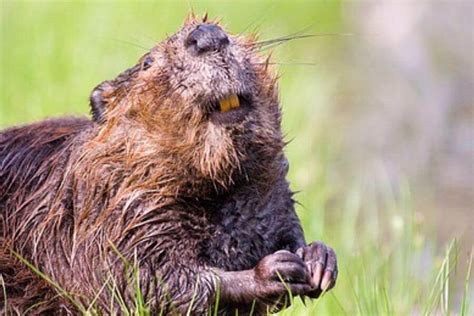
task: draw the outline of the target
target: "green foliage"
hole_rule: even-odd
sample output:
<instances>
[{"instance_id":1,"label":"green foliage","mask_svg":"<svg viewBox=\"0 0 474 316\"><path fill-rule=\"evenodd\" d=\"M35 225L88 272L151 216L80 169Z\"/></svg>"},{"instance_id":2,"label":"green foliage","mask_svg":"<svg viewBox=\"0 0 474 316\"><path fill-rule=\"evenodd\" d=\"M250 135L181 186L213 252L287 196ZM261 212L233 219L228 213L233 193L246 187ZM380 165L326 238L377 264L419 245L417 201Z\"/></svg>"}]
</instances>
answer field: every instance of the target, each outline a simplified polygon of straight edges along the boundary
<instances>
[{"instance_id":1,"label":"green foliage","mask_svg":"<svg viewBox=\"0 0 474 316\"><path fill-rule=\"evenodd\" d=\"M292 306L279 314L284 315L366 315L449 314L455 311L469 316L469 290L472 254L467 267L457 271L459 259L456 243L449 245L443 258L438 255L439 246L429 238L430 233L414 211L409 186L394 188L383 180L375 186L356 179L345 179L342 184L334 180L333 173L337 166L339 139L328 132L328 126L336 123L331 102L337 88L337 76L332 65L337 62L338 51L343 45L333 36L300 40L275 48L273 60L279 63L281 99L284 115L284 129L288 139L293 139L286 149L292 167L289 176L300 203L298 210L308 240L323 240L333 247L338 255L340 272L337 286L318 300L302 302L300 298L295 298ZM0 28L0 127L29 122L49 116L88 114L88 96L93 87L102 81L111 78L132 65L157 41L179 28L191 5L187 1L149 2L73 2L39 2L2 2ZM339 32L344 28L340 1L295 2L291 1L231 2L191 2L194 10L198 15L207 11L211 17L222 17L224 25L233 33L258 31L264 40L304 30L310 33ZM113 298L128 315L150 315L136 283L136 305L130 310L119 296ZM115 292L112 279L102 290ZM465 277L463 289L458 286L456 275ZM84 314L94 314L92 307L84 309ZM309 62L317 65L298 65L297 62ZM138 279L132 272L131 283Z\"/></svg>"}]
</instances>

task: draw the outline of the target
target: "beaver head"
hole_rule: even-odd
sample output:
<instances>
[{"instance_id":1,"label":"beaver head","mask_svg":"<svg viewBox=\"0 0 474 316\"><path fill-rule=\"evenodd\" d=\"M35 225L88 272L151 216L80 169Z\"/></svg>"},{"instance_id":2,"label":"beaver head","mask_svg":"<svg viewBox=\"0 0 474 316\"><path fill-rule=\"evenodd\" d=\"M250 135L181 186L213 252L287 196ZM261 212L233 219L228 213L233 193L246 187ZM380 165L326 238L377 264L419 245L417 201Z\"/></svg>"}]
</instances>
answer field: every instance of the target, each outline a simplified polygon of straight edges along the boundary
<instances>
[{"instance_id":1,"label":"beaver head","mask_svg":"<svg viewBox=\"0 0 474 316\"><path fill-rule=\"evenodd\" d=\"M174 172L173 177L210 180L213 186L226 189L231 185L256 173L261 173L263 168L272 169L270 165L282 150L283 144L280 128L280 115L276 78L269 69L265 58L259 55L255 43L255 38L229 34L216 22L190 17L178 32L159 43L143 56L138 64L119 75L116 79L104 82L95 88L91 96L91 105L93 117L101 130L100 134L110 135L113 129L128 130L119 137L135 137L132 146L144 152L152 153L158 159L169 162L166 167Z\"/></svg>"}]
</instances>

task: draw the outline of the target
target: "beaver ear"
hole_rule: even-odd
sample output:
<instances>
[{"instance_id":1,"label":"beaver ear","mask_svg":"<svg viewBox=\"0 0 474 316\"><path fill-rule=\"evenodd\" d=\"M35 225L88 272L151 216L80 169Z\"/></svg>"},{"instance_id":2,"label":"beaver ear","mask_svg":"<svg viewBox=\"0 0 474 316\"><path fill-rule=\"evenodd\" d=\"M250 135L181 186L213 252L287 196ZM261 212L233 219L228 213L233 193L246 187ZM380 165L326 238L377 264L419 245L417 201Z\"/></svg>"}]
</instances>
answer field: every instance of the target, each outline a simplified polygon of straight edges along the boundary
<instances>
[{"instance_id":1,"label":"beaver ear","mask_svg":"<svg viewBox=\"0 0 474 316\"><path fill-rule=\"evenodd\" d=\"M92 117L95 122L101 123L105 121L105 112L108 102L107 97L110 93L113 88L109 81L105 81L97 86L92 92L90 98L90 104Z\"/></svg>"}]
</instances>

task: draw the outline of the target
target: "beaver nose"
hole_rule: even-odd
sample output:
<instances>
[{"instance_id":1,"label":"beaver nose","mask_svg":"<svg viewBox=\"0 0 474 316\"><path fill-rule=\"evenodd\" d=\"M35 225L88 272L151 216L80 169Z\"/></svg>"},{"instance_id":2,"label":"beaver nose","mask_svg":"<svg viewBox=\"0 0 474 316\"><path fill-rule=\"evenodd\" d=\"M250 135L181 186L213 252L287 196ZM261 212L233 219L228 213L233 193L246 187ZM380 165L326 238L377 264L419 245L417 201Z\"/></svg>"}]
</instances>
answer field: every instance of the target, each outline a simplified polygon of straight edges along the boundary
<instances>
[{"instance_id":1,"label":"beaver nose","mask_svg":"<svg viewBox=\"0 0 474 316\"><path fill-rule=\"evenodd\" d=\"M229 45L229 39L225 32L219 27L215 25L211 24L201 24L194 29L188 36L185 41L186 48L193 50L199 54L211 51L220 51L225 47Z\"/></svg>"}]
</instances>

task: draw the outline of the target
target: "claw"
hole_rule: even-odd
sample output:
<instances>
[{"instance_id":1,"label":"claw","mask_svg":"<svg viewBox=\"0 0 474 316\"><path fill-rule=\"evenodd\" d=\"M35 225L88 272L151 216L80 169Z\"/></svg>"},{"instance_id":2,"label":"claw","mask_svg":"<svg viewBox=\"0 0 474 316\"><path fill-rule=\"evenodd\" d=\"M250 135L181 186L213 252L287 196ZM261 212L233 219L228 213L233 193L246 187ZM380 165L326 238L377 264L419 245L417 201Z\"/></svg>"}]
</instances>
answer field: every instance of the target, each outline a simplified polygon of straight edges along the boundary
<instances>
[{"instance_id":1,"label":"claw","mask_svg":"<svg viewBox=\"0 0 474 316\"><path fill-rule=\"evenodd\" d=\"M302 246L301 248L297 249L297 250L295 254L297 255L302 259L304 259L304 250Z\"/></svg>"},{"instance_id":2,"label":"claw","mask_svg":"<svg viewBox=\"0 0 474 316\"><path fill-rule=\"evenodd\" d=\"M324 276L321 283L321 289L324 291L328 290L330 285L331 285L332 279L332 271L328 270L326 272L325 270Z\"/></svg>"},{"instance_id":3,"label":"claw","mask_svg":"<svg viewBox=\"0 0 474 316\"><path fill-rule=\"evenodd\" d=\"M316 269L315 269L312 277L314 285L313 283L313 286L317 288L318 288L320 284L323 270L323 266L320 262L316 263Z\"/></svg>"}]
</instances>

